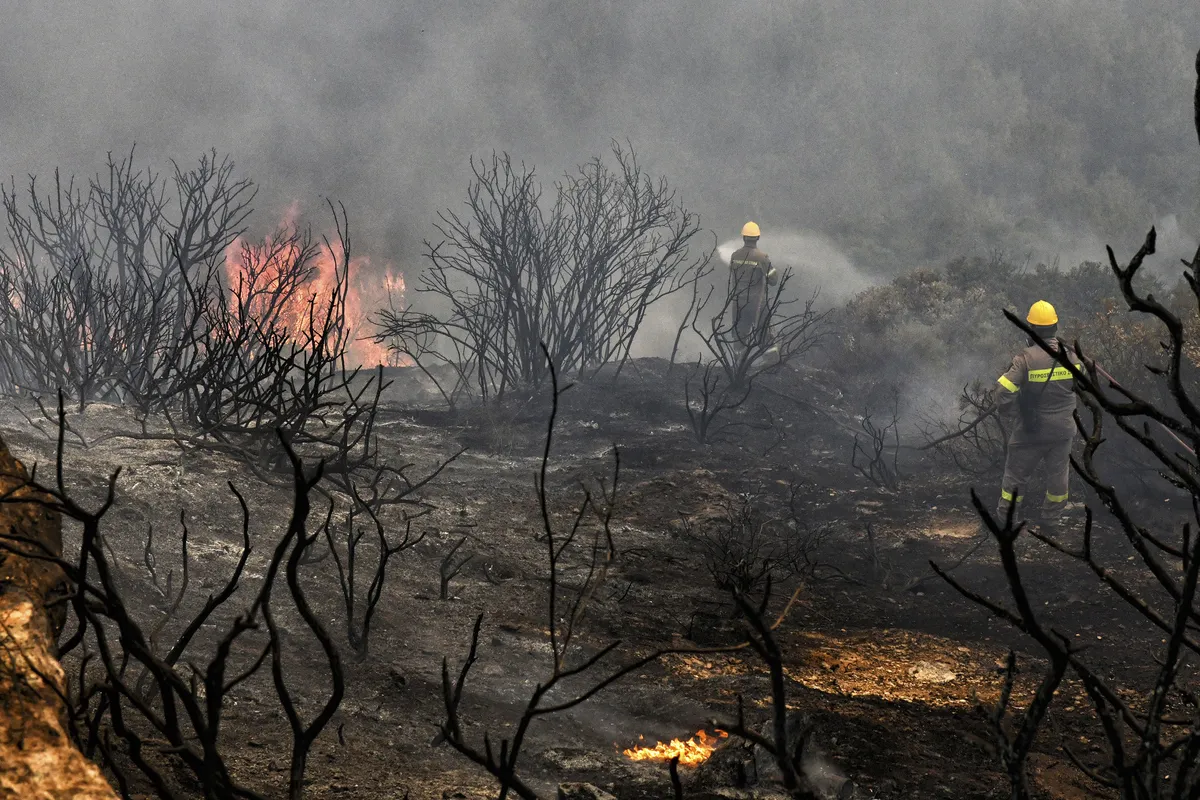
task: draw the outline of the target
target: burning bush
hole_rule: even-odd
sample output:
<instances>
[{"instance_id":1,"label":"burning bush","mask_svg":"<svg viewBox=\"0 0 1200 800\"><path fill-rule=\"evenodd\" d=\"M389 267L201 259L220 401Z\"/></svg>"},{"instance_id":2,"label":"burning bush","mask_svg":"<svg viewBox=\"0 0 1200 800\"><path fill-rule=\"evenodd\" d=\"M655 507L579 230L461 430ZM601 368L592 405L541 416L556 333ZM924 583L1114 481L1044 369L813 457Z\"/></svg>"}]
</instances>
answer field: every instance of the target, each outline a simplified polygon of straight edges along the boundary
<instances>
[{"instance_id":1,"label":"burning bush","mask_svg":"<svg viewBox=\"0 0 1200 800\"><path fill-rule=\"evenodd\" d=\"M137 438L166 438L185 446L204 442L254 462L282 467L286 460L275 442L274 429L287 429L297 447L313 449L337 463L369 461L369 433L382 377L356 382L352 366L386 363L386 349L357 335L366 318L351 273L366 262L352 257L346 210L330 205L336 229L334 240L319 240L289 221L257 244L247 239L245 226L256 190L250 180L235 176L233 161L207 154L188 172L176 166L171 179L133 169L133 154L118 162L109 156L106 175L97 175L85 187L56 178L53 192L45 199L31 177L25 209L12 185L2 192L9 237L0 251L0 392L42 395L62 390L76 400L81 411L93 400L123 403L166 420L169 430L154 432L144 425ZM403 291L402 279L388 274L385 288Z\"/></svg>"},{"instance_id":2,"label":"burning bush","mask_svg":"<svg viewBox=\"0 0 1200 800\"><path fill-rule=\"evenodd\" d=\"M350 256L344 249L348 243L339 239L318 247L296 222L298 210L294 205L275 233L257 244L241 237L228 248L225 257L228 305L237 320L244 316L266 331L278 327L293 343L300 344L310 341L331 322L331 310L326 304L331 296L338 295L342 306L332 311L342 318L332 320L344 338L346 362L353 367L398 366L402 363L382 345L365 335L369 322L363 296L381 287L364 285L364 275L371 271L370 260L363 256ZM387 268L380 283L390 300L403 297L405 286L402 276Z\"/></svg>"}]
</instances>

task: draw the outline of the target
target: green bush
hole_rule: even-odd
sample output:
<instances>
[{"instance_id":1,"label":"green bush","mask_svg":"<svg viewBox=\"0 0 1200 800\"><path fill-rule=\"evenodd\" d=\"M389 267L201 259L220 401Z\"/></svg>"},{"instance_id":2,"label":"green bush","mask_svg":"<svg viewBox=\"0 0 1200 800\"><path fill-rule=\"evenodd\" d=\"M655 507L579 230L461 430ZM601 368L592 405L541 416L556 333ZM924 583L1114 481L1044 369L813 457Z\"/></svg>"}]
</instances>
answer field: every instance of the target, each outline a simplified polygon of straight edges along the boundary
<instances>
[{"instance_id":1,"label":"green bush","mask_svg":"<svg viewBox=\"0 0 1200 800\"><path fill-rule=\"evenodd\" d=\"M940 269L917 269L896 277L888 284L867 289L848 302L838 317L841 334L828 352L851 393L866 399L881 385L896 385L901 393L900 415L909 422L905 433L916 436L918 427L957 426L962 410L957 404L964 387L975 384L990 388L1017 351L1026 346L1026 336L1003 316L1004 308L1022 317L1033 302L1043 298L1055 305L1060 317L1059 336L1070 342L1079 340L1082 350L1122 384L1156 403L1166 399L1165 385L1143 366L1163 366L1162 340L1166 335L1159 322L1137 317L1126 309L1107 265L1090 261L1066 270L1044 265L1023 266L1001 256L955 258ZM1141 289L1169 299L1177 312L1200 334L1200 323L1195 308L1185 308L1191 294L1169 289L1159 280L1146 275L1138 280ZM1121 460L1121 456L1138 457L1137 449L1115 441L1110 452L1118 469L1142 472L1145 465ZM1187 352L1192 371L1200 364L1200 350Z\"/></svg>"}]
</instances>

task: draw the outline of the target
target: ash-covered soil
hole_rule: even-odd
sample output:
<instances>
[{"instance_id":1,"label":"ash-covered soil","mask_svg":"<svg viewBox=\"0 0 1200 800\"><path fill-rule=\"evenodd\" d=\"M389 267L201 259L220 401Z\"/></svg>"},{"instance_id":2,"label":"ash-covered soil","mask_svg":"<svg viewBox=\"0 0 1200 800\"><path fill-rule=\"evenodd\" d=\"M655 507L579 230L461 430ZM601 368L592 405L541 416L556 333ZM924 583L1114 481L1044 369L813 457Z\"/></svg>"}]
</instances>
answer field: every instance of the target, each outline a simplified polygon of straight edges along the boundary
<instances>
[{"instance_id":1,"label":"ash-covered soil","mask_svg":"<svg viewBox=\"0 0 1200 800\"><path fill-rule=\"evenodd\" d=\"M1000 798L1009 796L978 701L995 701L1008 648L1020 653L1016 704L1025 703L1043 665L1034 645L936 579L910 584L930 575L929 559L950 565L974 546L978 535L966 477L905 450L899 492L875 488L848 463L855 421L829 373L792 367L765 383L762 399L728 415L737 425L714 444L697 444L683 406L680 372L655 359L629 364L615 381L609 375L577 384L563 395L548 475L553 511L565 520L581 498L581 486L611 479L614 442L620 450L620 485L613 527L618 555L605 585L593 598L578 645L584 653L621 639L614 665L660 646L722 640L728 606L681 520L716 520L746 492L766 509L784 509L793 482L803 521L826 537L814 556L826 566L803 582L798 601L780 630L793 707L811 717L827 770L854 780L859 798ZM386 395L378 426L383 453L419 476L465 446L467 450L421 493L436 509L413 524L425 540L393 561L371 631L369 656L358 663L344 650L348 692L332 723L314 746L307 774L311 798L483 798L496 794L487 774L435 738L442 713L442 658L456 671L466 653L474 617L484 613L480 652L461 708L468 737L506 737L535 686L550 671L546 613L547 559L534 484L550 408L549 389L487 409L439 410L413 371L400 370ZM231 615L242 611L292 507L285 475L275 487L221 454L181 450L169 441L102 436L140 429L128 410L96 404L69 420L88 445L68 434L64 477L75 496L98 504L111 471L122 469L104 532L122 570L129 602L153 622L165 604L148 582L144 544L152 525L159 580L180 581L178 550L181 512L189 529L190 585L178 617L186 617L223 584L241 551L241 516L226 482L231 480L250 503L253 550L243 588L190 650L199 664ZM749 653L670 656L575 708L534 723L519 769L545 797L562 781L590 781L624 799L671 796L665 764L629 761L620 751L644 740L686 738L715 718L729 719L740 693L753 713L765 716L769 693L764 669ZM1092 663L1137 695L1156 670L1147 647L1158 640L1083 567L1034 542L1022 543L1029 592L1060 631L1090 642ZM236 779L269 796L283 796L290 745L288 728L266 671L234 691L221 734ZM1104 797L1070 765L1060 748L1067 741L1083 759L1100 757L1100 738L1080 688L1071 684L1057 703L1031 765L1042 798ZM324 699L329 678L319 648L297 617L285 615L286 675L309 716ZM51 478L55 443L30 423L37 407L8 404L0 427L14 454ZM345 610L330 559L301 570L311 601L343 647ZM993 544L987 543L953 574L970 587L993 598L1008 599ZM439 600L439 567L448 550L464 536L459 554L473 557ZM1124 561L1116 529L1102 526L1097 546ZM563 572L566 585L583 579L577 559ZM1169 501L1147 512L1168 519ZM990 504L995 489L979 486Z\"/></svg>"}]
</instances>

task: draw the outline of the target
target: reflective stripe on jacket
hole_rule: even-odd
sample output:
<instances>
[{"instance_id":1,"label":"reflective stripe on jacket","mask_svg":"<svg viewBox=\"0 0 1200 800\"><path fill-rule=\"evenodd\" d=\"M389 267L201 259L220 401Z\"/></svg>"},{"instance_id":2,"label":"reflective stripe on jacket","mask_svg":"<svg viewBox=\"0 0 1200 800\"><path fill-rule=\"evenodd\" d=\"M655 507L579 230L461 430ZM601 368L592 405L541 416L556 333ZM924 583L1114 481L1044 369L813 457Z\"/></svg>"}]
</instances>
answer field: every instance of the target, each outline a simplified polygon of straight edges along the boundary
<instances>
[{"instance_id":1,"label":"reflective stripe on jacket","mask_svg":"<svg viewBox=\"0 0 1200 800\"><path fill-rule=\"evenodd\" d=\"M999 407L1001 415L1012 431L1010 442L1039 442L1073 438L1076 431L1073 416L1077 403L1071 372L1035 343L1015 356L1008 371L999 377ZM1070 350L1069 357L1076 369L1083 370L1078 355ZM1047 343L1055 350L1065 347L1059 339Z\"/></svg>"}]
</instances>

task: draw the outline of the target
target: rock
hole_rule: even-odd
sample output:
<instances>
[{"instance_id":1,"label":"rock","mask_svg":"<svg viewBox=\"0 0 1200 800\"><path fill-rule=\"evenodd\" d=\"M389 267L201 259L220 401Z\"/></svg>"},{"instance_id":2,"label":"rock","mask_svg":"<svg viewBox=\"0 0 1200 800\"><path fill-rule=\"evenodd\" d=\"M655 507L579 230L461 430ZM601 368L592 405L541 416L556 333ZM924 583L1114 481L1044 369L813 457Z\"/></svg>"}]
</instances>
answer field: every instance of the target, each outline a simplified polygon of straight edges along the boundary
<instances>
[{"instance_id":1,"label":"rock","mask_svg":"<svg viewBox=\"0 0 1200 800\"><path fill-rule=\"evenodd\" d=\"M687 785L689 800L771 800L788 797L782 788L781 774L773 756L761 748L731 737L720 745L707 760L696 769ZM802 787L821 800L852 800L856 797L854 784L841 774L837 767L820 753L811 740L812 722L808 714L791 714L788 721L789 744L794 748L798 742L804 741L800 778ZM768 718L757 731L768 740L773 737L773 720Z\"/></svg>"},{"instance_id":2,"label":"rock","mask_svg":"<svg viewBox=\"0 0 1200 800\"><path fill-rule=\"evenodd\" d=\"M592 752L584 749L564 748L554 748L543 751L542 758L556 770L578 773L603 770L609 765L599 758Z\"/></svg>"},{"instance_id":3,"label":"rock","mask_svg":"<svg viewBox=\"0 0 1200 800\"><path fill-rule=\"evenodd\" d=\"M921 661L910 668L909 673L915 680L922 683L941 684L953 682L958 676L947 664Z\"/></svg>"},{"instance_id":4,"label":"rock","mask_svg":"<svg viewBox=\"0 0 1200 800\"><path fill-rule=\"evenodd\" d=\"M0 528L10 536L0 556L0 651L0 697L5 700L0 716L0 797L50 798L69 797L78 800L114 800L116 796L96 764L86 759L70 742L61 697L66 690L66 677L56 657L56 640L66 621L66 604L46 605L67 592L66 575L52 562L28 555L62 555L61 522L59 515L37 501L48 501L27 487L28 473L0 439L0 491L8 501L0 507Z\"/></svg>"},{"instance_id":5,"label":"rock","mask_svg":"<svg viewBox=\"0 0 1200 800\"><path fill-rule=\"evenodd\" d=\"M780 784L782 775L774 757L760 747L754 746L753 755L758 784ZM807 714L790 714L787 723L787 732L790 748L794 750L801 741L805 741L804 750L808 751L808 740L813 726ZM771 741L774 735L773 720L768 717L759 730L759 734Z\"/></svg>"},{"instance_id":6,"label":"rock","mask_svg":"<svg viewBox=\"0 0 1200 800\"><path fill-rule=\"evenodd\" d=\"M558 786L557 800L617 800L614 796L588 783L565 783Z\"/></svg>"}]
</instances>

